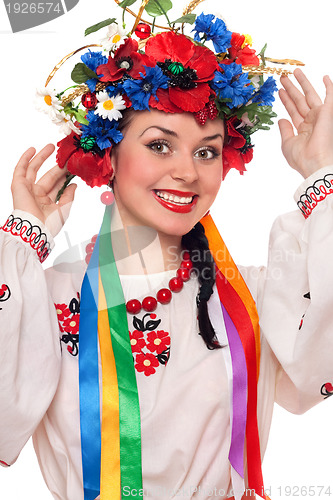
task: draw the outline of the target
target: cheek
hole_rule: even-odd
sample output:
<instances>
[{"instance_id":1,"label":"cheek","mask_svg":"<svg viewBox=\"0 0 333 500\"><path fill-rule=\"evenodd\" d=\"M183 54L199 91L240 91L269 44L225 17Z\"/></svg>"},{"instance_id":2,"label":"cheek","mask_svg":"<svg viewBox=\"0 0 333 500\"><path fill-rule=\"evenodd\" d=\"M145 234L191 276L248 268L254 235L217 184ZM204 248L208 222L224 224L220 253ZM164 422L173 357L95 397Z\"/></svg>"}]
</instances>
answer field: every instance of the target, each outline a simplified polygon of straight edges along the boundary
<instances>
[{"instance_id":1,"label":"cheek","mask_svg":"<svg viewBox=\"0 0 333 500\"><path fill-rule=\"evenodd\" d=\"M202 174L202 186L204 187L204 191L207 195L215 198L215 197L219 191L222 181L222 167L218 166L213 170Z\"/></svg>"}]
</instances>

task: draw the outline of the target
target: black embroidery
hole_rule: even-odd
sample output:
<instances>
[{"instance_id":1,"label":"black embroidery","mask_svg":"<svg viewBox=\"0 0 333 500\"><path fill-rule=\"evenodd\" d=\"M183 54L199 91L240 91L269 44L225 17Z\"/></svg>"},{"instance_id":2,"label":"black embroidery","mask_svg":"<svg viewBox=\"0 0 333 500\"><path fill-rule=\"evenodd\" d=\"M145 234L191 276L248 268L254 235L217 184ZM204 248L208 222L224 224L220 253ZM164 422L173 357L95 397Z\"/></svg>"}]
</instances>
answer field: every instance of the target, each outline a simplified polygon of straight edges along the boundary
<instances>
[{"instance_id":1,"label":"black embroidery","mask_svg":"<svg viewBox=\"0 0 333 500\"><path fill-rule=\"evenodd\" d=\"M31 248L36 250L40 262L44 262L47 257L50 253L51 249L50 244L47 240L46 234L42 232L41 228L37 225L32 225L29 220L23 219L10 215L4 225L0 229L15 236L19 236L26 243L30 244Z\"/></svg>"},{"instance_id":2,"label":"black embroidery","mask_svg":"<svg viewBox=\"0 0 333 500\"><path fill-rule=\"evenodd\" d=\"M324 399L326 399L331 396L333 395L333 385L329 382L324 384L323 384L320 391L323 396L325 396Z\"/></svg>"},{"instance_id":3,"label":"black embroidery","mask_svg":"<svg viewBox=\"0 0 333 500\"><path fill-rule=\"evenodd\" d=\"M311 186L306 189L305 193L301 195L299 201L296 203L306 219L321 200L322 202L329 194L333 193L333 174L326 174L323 179L319 179Z\"/></svg>"},{"instance_id":4,"label":"black embroidery","mask_svg":"<svg viewBox=\"0 0 333 500\"><path fill-rule=\"evenodd\" d=\"M299 329L300 331L303 325L303 320L305 316L306 313L305 312L302 316L299 326ZM303 295L303 297L310 300L311 299L310 294L310 292L307 292L307 293Z\"/></svg>"},{"instance_id":5,"label":"black embroidery","mask_svg":"<svg viewBox=\"0 0 333 500\"><path fill-rule=\"evenodd\" d=\"M11 294L10 288L6 284L2 284L0 287L0 302L4 302L8 300L10 298ZM1 310L2 310L1 306L0 309Z\"/></svg>"}]
</instances>

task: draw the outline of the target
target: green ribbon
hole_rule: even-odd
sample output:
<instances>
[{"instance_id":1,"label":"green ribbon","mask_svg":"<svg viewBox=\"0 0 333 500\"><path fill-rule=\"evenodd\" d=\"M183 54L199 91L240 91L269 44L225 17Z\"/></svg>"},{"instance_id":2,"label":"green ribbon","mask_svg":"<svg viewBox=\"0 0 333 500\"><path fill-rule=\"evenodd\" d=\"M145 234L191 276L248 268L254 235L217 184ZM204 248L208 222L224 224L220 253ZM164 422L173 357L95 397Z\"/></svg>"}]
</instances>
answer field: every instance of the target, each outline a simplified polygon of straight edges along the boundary
<instances>
[{"instance_id":1,"label":"green ribbon","mask_svg":"<svg viewBox=\"0 0 333 500\"><path fill-rule=\"evenodd\" d=\"M102 225L100 239L99 267L107 304L111 338L116 367L119 393L119 422L120 444L121 492L123 492L123 488L139 491L143 489L142 482L141 437L141 426L139 400L136 378L127 320L125 301L112 247L111 222L112 206L107 206L105 212Z\"/></svg>"}]
</instances>

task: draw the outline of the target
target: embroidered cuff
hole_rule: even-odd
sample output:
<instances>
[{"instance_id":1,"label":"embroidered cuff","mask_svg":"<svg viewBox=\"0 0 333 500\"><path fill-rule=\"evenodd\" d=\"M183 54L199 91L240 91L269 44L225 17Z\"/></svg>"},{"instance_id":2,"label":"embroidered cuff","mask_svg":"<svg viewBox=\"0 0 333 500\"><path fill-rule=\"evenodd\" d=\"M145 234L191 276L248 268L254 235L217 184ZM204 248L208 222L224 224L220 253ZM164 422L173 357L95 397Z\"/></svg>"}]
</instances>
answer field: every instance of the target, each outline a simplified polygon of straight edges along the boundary
<instances>
[{"instance_id":1,"label":"embroidered cuff","mask_svg":"<svg viewBox=\"0 0 333 500\"><path fill-rule=\"evenodd\" d=\"M295 193L294 198L298 206L305 218L308 218L318 203L324 200L328 195L333 193L333 166L328 166L319 170L307 178L301 185Z\"/></svg>"},{"instance_id":2,"label":"embroidered cuff","mask_svg":"<svg viewBox=\"0 0 333 500\"><path fill-rule=\"evenodd\" d=\"M32 249L35 250L38 258L41 263L47 258L54 246L53 238L47 229L41 221L29 213L19 210L14 210L12 214L8 218L4 225L0 226L0 230L19 238L25 243L29 244Z\"/></svg>"}]
</instances>

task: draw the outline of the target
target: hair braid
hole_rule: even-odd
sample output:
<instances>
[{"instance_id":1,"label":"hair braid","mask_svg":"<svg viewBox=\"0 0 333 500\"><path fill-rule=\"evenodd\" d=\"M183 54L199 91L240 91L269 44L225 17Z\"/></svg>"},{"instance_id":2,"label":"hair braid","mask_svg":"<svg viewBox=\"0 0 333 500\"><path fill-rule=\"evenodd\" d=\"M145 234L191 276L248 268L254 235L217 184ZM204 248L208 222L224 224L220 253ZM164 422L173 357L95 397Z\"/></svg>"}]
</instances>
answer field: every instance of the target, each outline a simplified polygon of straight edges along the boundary
<instances>
[{"instance_id":1,"label":"hair braid","mask_svg":"<svg viewBox=\"0 0 333 500\"><path fill-rule=\"evenodd\" d=\"M209 248L203 225L199 221L189 233L185 234L182 238L183 246L189 251L194 268L197 270L200 288L197 296L198 318L200 333L208 348L209 349L214 349L222 347L218 342L217 338L209 317L207 304L209 299L213 292L213 288L215 281L215 264Z\"/></svg>"}]
</instances>

